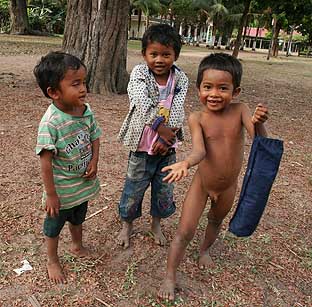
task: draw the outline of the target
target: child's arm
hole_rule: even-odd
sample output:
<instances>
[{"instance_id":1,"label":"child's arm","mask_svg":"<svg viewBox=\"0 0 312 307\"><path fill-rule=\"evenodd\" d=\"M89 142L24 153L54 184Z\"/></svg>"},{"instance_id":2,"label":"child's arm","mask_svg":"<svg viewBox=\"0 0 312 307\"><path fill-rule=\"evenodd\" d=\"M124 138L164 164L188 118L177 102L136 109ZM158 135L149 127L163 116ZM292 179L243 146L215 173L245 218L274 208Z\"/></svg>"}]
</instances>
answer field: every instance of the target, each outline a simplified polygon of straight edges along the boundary
<instances>
[{"instance_id":1,"label":"child's arm","mask_svg":"<svg viewBox=\"0 0 312 307\"><path fill-rule=\"evenodd\" d=\"M89 163L86 170L85 175L83 175L84 178L89 179L91 180L96 178L98 161L99 159L99 151L100 143L99 138L98 138L93 141L92 142L92 158Z\"/></svg>"},{"instance_id":2,"label":"child's arm","mask_svg":"<svg viewBox=\"0 0 312 307\"><path fill-rule=\"evenodd\" d=\"M154 154L166 155L166 154L168 151L169 147L165 141L163 139L159 138L158 139L152 146L152 150Z\"/></svg>"},{"instance_id":3,"label":"child's arm","mask_svg":"<svg viewBox=\"0 0 312 307\"><path fill-rule=\"evenodd\" d=\"M254 138L256 134L257 135L263 136L267 136L267 133L265 128L264 123L268 118L268 108L262 104L258 104L253 115L251 117L250 110L246 104L242 104L242 120L243 124L251 138Z\"/></svg>"},{"instance_id":4,"label":"child's arm","mask_svg":"<svg viewBox=\"0 0 312 307\"><path fill-rule=\"evenodd\" d=\"M265 106L261 104L258 104L254 113L252 117L252 121L255 126L255 130L256 134L262 136L266 137L267 136L267 132L265 126L264 127L264 123L268 118L268 108Z\"/></svg>"},{"instance_id":5,"label":"child's arm","mask_svg":"<svg viewBox=\"0 0 312 307\"><path fill-rule=\"evenodd\" d=\"M52 163L53 152L49 150L43 150L40 154L41 172L42 178L46 193L46 211L49 216L54 217L58 215L59 214L60 204L59 198L56 192L53 176Z\"/></svg>"},{"instance_id":6,"label":"child's arm","mask_svg":"<svg viewBox=\"0 0 312 307\"><path fill-rule=\"evenodd\" d=\"M148 89L147 84L145 73L145 65L136 65L130 74L130 78L127 89L130 105L130 109L136 108L138 111L138 116L145 124L150 125L153 123L156 118L157 114L158 108L157 109L158 102L156 102L152 99Z\"/></svg>"},{"instance_id":7,"label":"child's arm","mask_svg":"<svg viewBox=\"0 0 312 307\"><path fill-rule=\"evenodd\" d=\"M177 181L188 175L188 170L189 168L198 164L203 160L206 155L206 150L205 146L203 133L202 128L200 124L199 117L199 113L192 113L190 116L188 121L190 129L192 140L192 151L190 155L184 160L180 162L167 166L162 169L163 172L171 170L170 173L162 180L171 183Z\"/></svg>"}]
</instances>

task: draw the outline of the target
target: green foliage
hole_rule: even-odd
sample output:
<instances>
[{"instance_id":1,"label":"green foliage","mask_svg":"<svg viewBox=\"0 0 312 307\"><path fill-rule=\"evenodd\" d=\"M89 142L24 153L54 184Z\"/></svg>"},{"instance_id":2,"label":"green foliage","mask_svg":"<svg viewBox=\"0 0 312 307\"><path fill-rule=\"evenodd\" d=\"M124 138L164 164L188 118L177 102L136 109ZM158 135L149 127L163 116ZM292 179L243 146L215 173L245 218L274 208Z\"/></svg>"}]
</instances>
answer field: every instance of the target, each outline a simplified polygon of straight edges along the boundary
<instances>
[{"instance_id":1,"label":"green foliage","mask_svg":"<svg viewBox=\"0 0 312 307\"><path fill-rule=\"evenodd\" d=\"M29 24L32 30L37 30L43 32L47 32L51 33L62 34L64 30L66 13L66 1L54 0L30 0L28 3L28 12Z\"/></svg>"},{"instance_id":2,"label":"green foliage","mask_svg":"<svg viewBox=\"0 0 312 307\"><path fill-rule=\"evenodd\" d=\"M138 9L141 9L144 13L146 16L150 16L154 14L157 14L160 10L160 4L159 0L131 0L130 3L133 6Z\"/></svg>"},{"instance_id":3,"label":"green foliage","mask_svg":"<svg viewBox=\"0 0 312 307\"><path fill-rule=\"evenodd\" d=\"M0 0L0 32L5 32L9 30L10 24L9 4L9 0Z\"/></svg>"}]
</instances>

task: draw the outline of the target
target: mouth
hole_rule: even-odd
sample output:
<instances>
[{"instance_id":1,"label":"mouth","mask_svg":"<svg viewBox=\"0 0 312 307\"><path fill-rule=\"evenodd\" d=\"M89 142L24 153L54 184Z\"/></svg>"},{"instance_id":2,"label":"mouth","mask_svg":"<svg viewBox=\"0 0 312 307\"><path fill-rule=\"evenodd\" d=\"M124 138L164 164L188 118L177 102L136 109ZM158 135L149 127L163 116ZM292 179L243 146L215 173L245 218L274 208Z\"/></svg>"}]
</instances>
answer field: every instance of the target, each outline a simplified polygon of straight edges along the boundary
<instances>
[{"instance_id":1,"label":"mouth","mask_svg":"<svg viewBox=\"0 0 312 307\"><path fill-rule=\"evenodd\" d=\"M162 70L166 67L162 66L155 66L155 69L158 70Z\"/></svg>"},{"instance_id":2,"label":"mouth","mask_svg":"<svg viewBox=\"0 0 312 307\"><path fill-rule=\"evenodd\" d=\"M217 105L221 103L223 101L217 100L207 100L207 103L211 105Z\"/></svg>"},{"instance_id":3,"label":"mouth","mask_svg":"<svg viewBox=\"0 0 312 307\"><path fill-rule=\"evenodd\" d=\"M79 97L79 101L84 102L86 98L85 94L84 96Z\"/></svg>"}]
</instances>

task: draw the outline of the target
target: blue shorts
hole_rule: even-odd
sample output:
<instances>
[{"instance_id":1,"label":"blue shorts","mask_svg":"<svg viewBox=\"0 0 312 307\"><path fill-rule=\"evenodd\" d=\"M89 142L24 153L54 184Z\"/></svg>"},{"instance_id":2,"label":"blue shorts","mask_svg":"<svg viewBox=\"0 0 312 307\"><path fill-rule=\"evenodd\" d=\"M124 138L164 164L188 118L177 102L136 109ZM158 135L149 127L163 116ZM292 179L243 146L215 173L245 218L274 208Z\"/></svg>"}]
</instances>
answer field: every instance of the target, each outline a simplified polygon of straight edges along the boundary
<instances>
[{"instance_id":1,"label":"blue shorts","mask_svg":"<svg viewBox=\"0 0 312 307\"><path fill-rule=\"evenodd\" d=\"M78 225L82 224L85 220L86 214L87 212L88 202L87 202L82 203L82 204L69 209L59 210L59 215L55 217L52 217L47 215L44 221L43 230L45 236L52 238L57 237L60 233L66 221L68 221L73 225Z\"/></svg>"},{"instance_id":2,"label":"blue shorts","mask_svg":"<svg viewBox=\"0 0 312 307\"><path fill-rule=\"evenodd\" d=\"M154 217L165 218L170 216L175 212L176 208L173 198L173 184L169 184L162 181L163 179L168 173L161 172L162 168L176 162L176 155L174 150L164 156L158 155L149 155L145 152L130 152L129 157L127 174L119 206L119 213L122 220L130 222L142 215L142 203L146 189L151 185L151 205L150 214Z\"/></svg>"}]
</instances>

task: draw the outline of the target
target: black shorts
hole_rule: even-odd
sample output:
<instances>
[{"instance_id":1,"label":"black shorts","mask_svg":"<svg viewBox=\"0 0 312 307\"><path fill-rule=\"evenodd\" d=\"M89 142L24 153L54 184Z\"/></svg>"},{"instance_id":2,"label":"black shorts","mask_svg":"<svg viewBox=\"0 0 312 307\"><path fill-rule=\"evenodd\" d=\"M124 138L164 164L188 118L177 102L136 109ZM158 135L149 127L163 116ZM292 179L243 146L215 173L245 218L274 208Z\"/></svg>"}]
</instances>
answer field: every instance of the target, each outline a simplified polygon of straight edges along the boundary
<instances>
[{"instance_id":1,"label":"black shorts","mask_svg":"<svg viewBox=\"0 0 312 307\"><path fill-rule=\"evenodd\" d=\"M82 224L85 220L87 209L88 202L87 202L82 203L82 204L69 209L61 210L59 211L59 215L55 217L51 217L47 215L44 221L43 227L43 231L45 236L53 238L58 236L60 233L66 221L70 222L73 225L78 225Z\"/></svg>"}]
</instances>

